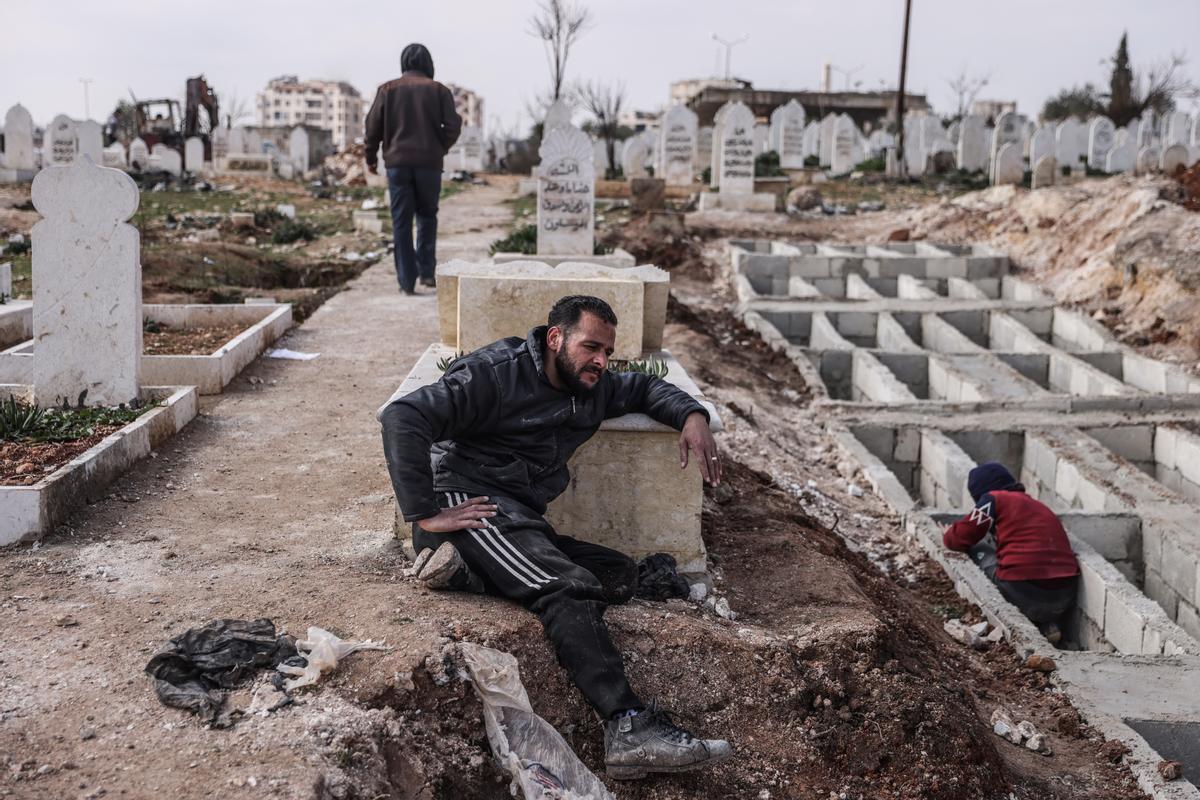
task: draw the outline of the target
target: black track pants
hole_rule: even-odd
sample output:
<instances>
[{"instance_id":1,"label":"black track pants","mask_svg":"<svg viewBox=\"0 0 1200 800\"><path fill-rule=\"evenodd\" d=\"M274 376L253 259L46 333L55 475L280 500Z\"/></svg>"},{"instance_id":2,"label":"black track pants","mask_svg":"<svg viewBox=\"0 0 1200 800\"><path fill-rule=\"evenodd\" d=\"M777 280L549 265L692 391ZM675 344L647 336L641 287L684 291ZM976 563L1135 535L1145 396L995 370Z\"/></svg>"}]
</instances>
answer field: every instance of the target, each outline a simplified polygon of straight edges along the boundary
<instances>
[{"instance_id":1,"label":"black track pants","mask_svg":"<svg viewBox=\"0 0 1200 800\"><path fill-rule=\"evenodd\" d=\"M490 496L498 506L498 515L488 520L488 527L435 535L413 525L414 546L418 551L451 541L467 564L483 581L488 592L517 601L539 617L563 667L594 709L605 719L627 709L641 709L644 705L628 684L621 655L610 638L603 616L607 605L625 603L635 594L637 574L635 561L615 550L557 534L544 518L515 501ZM464 492L439 492L439 503L444 507L464 502L470 496Z\"/></svg>"}]
</instances>

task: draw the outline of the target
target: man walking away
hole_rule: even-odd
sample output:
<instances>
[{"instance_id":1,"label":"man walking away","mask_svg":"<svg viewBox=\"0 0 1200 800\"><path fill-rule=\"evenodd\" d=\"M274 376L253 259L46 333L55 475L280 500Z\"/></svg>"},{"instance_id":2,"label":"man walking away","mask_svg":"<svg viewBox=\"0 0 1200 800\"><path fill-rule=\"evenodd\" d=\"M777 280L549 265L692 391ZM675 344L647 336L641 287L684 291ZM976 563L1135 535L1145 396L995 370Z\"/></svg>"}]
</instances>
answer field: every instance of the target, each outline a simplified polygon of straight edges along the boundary
<instances>
[{"instance_id":1,"label":"man walking away","mask_svg":"<svg viewBox=\"0 0 1200 800\"><path fill-rule=\"evenodd\" d=\"M1056 644L1062 639L1060 624L1074 603L1078 591L1079 567L1062 524L1051 509L1025 493L1024 488L1001 463L989 462L972 468L968 477L968 489L976 504L971 512L948 527L944 533L944 544L948 549L968 553L1004 596L1034 622L1051 643Z\"/></svg>"},{"instance_id":2,"label":"man walking away","mask_svg":"<svg viewBox=\"0 0 1200 800\"><path fill-rule=\"evenodd\" d=\"M401 57L402 76L380 86L366 118L365 155L368 170L377 172L377 155L381 142L388 181L393 228L395 265L400 289L406 295L413 295L418 277L422 286L435 287L437 217L443 158L456 141L461 131L461 121L455 110L453 95L447 87L433 80L434 66L430 52L418 42L404 48ZM413 244L412 229L415 214L417 226L416 249Z\"/></svg>"}]
</instances>

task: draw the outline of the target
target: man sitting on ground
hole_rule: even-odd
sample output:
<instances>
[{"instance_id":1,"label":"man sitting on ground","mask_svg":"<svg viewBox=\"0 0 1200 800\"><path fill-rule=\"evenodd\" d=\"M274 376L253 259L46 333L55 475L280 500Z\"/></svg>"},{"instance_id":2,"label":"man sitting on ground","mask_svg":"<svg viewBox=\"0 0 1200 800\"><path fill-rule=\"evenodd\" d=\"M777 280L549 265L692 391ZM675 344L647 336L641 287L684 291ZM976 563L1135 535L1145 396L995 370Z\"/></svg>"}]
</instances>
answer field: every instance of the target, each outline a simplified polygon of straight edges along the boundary
<instances>
[{"instance_id":1,"label":"man sitting on ground","mask_svg":"<svg viewBox=\"0 0 1200 800\"><path fill-rule=\"evenodd\" d=\"M944 533L944 545L951 550L967 552L1006 598L1036 624L1050 642L1057 643L1063 638L1059 624L1076 599L1079 568L1062 523L1047 506L1025 494L1024 488L1001 463L991 462L974 467L968 475L968 489L976 505L968 515L949 526Z\"/></svg>"},{"instance_id":2,"label":"man sitting on ground","mask_svg":"<svg viewBox=\"0 0 1200 800\"><path fill-rule=\"evenodd\" d=\"M430 587L482 592L510 598L538 615L569 676L605 722L606 765L609 776L624 779L644 777L648 772L681 772L730 757L732 750L725 740L700 740L675 725L653 702L647 705L634 693L602 617L607 604L628 602L636 589L637 569L631 558L605 547L558 534L543 516L548 504L569 486L568 459L608 419L637 411L680 430L681 468L694 453L704 478L715 485L720 479L720 464L705 409L685 392L656 377L637 373L613 373L606 369L615 345L617 318L608 304L596 297L569 296L555 303L546 325L532 329L527 338L509 337L455 360L440 380L390 404L381 415L385 453L393 486L405 519L413 523L416 577Z\"/></svg>"}]
</instances>

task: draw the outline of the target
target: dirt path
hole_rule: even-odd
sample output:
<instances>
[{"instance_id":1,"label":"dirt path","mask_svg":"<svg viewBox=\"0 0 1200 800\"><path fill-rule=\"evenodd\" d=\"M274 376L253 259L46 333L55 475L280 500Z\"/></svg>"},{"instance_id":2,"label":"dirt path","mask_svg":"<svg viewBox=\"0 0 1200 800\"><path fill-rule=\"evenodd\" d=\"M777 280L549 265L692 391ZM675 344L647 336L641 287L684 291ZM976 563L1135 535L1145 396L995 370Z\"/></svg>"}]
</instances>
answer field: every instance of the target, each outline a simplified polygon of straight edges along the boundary
<instances>
[{"instance_id":1,"label":"dirt path","mask_svg":"<svg viewBox=\"0 0 1200 800\"><path fill-rule=\"evenodd\" d=\"M396 625L392 503L374 415L436 334L435 296L405 297L398 293L390 260L371 268L286 338L281 346L322 354L312 362L259 359L218 398L206 398L200 416L179 436L112 486L112 497L81 513L35 548L25 545L0 552L0 760L5 761L0 794L24 797L198 797L215 791L226 796L310 796L316 775L314 739L304 731L327 712L350 719L357 712L329 696L284 719L275 716L230 732L203 730L181 712L160 706L141 667L169 636L216 618L270 618L298 635L310 624L333 628L346 637L386 638L407 653L428 653L437 638L434 632ZM443 202L439 259L485 255L488 242L503 234L510 217L503 188L475 187Z\"/></svg>"}]
</instances>

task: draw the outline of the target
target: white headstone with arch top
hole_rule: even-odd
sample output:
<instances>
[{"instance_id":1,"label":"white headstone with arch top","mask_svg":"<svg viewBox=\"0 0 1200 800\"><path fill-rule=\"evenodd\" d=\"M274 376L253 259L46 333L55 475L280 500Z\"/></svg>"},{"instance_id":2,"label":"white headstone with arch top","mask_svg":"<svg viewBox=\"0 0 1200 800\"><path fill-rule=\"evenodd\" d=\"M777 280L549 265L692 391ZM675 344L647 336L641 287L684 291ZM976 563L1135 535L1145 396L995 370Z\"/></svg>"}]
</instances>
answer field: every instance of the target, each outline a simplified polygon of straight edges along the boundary
<instances>
[{"instance_id":1,"label":"white headstone with arch top","mask_svg":"<svg viewBox=\"0 0 1200 800\"><path fill-rule=\"evenodd\" d=\"M1097 117L1092 119L1089 128L1087 159L1088 166L1093 169L1103 171L1106 166L1107 154L1114 144L1116 131L1113 122L1106 117Z\"/></svg>"},{"instance_id":2,"label":"white headstone with arch top","mask_svg":"<svg viewBox=\"0 0 1200 800\"><path fill-rule=\"evenodd\" d=\"M675 105L668 109L662 117L658 144L658 169L656 176L664 179L668 185L689 186L693 183L693 169L697 143L698 117L692 110L683 105Z\"/></svg>"},{"instance_id":3,"label":"white headstone with arch top","mask_svg":"<svg viewBox=\"0 0 1200 800\"><path fill-rule=\"evenodd\" d=\"M721 158L719 182L719 191L723 194L752 194L754 189L755 142L754 135L754 115L748 106L735 101L723 117L719 136L721 143Z\"/></svg>"},{"instance_id":4,"label":"white headstone with arch top","mask_svg":"<svg viewBox=\"0 0 1200 800\"><path fill-rule=\"evenodd\" d=\"M35 342L33 377L35 401L40 405L77 402L82 395L86 404L113 406L138 400L143 325L141 272L138 230L126 222L138 208L139 194L135 182L123 172L95 165L85 157L68 166L53 166L39 172L32 185L32 202L43 218L32 229L33 331Z\"/></svg>"},{"instance_id":5,"label":"white headstone with arch top","mask_svg":"<svg viewBox=\"0 0 1200 800\"><path fill-rule=\"evenodd\" d=\"M84 120L76 123L76 132L78 148L77 156L87 155L94 163L99 164L103 162L103 133L101 125L93 120Z\"/></svg>"},{"instance_id":6,"label":"white headstone with arch top","mask_svg":"<svg viewBox=\"0 0 1200 800\"><path fill-rule=\"evenodd\" d=\"M538 255L594 255L594 201L595 183L594 154L590 137L570 124L552 129L539 148L540 166L538 178L537 251Z\"/></svg>"},{"instance_id":7,"label":"white headstone with arch top","mask_svg":"<svg viewBox=\"0 0 1200 800\"><path fill-rule=\"evenodd\" d=\"M804 140L806 123L804 108L797 100L793 99L778 109L779 115L776 128L778 139L776 147L780 157L780 167L784 169L800 169L804 167L805 151L805 144Z\"/></svg>"},{"instance_id":8,"label":"white headstone with arch top","mask_svg":"<svg viewBox=\"0 0 1200 800\"><path fill-rule=\"evenodd\" d=\"M54 166L67 165L73 163L78 153L78 146L77 125L73 120L64 115L57 115L45 133L45 143L43 147L43 158L45 166Z\"/></svg>"},{"instance_id":9,"label":"white headstone with arch top","mask_svg":"<svg viewBox=\"0 0 1200 800\"><path fill-rule=\"evenodd\" d=\"M985 132L985 121L983 117L978 115L965 115L961 121L958 132L957 155L957 165L959 169L969 172L981 171L987 168L988 162L988 144Z\"/></svg>"},{"instance_id":10,"label":"white headstone with arch top","mask_svg":"<svg viewBox=\"0 0 1200 800\"><path fill-rule=\"evenodd\" d=\"M200 173L204 165L204 148L203 141L198 137L193 136L186 139L184 145L184 166L187 171L194 174Z\"/></svg>"},{"instance_id":11,"label":"white headstone with arch top","mask_svg":"<svg viewBox=\"0 0 1200 800\"><path fill-rule=\"evenodd\" d=\"M103 166L112 168L123 169L127 166L127 159L125 147L119 141L115 141L103 150Z\"/></svg>"},{"instance_id":12,"label":"white headstone with arch top","mask_svg":"<svg viewBox=\"0 0 1200 800\"><path fill-rule=\"evenodd\" d=\"M129 166L138 170L145 170L149 168L150 151L145 142L140 137L133 140L129 147Z\"/></svg>"},{"instance_id":13,"label":"white headstone with arch top","mask_svg":"<svg viewBox=\"0 0 1200 800\"><path fill-rule=\"evenodd\" d=\"M33 138L33 122L30 114L22 105L16 104L6 112L4 126L5 138L4 165L7 170L31 171L36 168L34 157Z\"/></svg>"}]
</instances>

